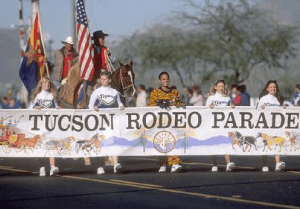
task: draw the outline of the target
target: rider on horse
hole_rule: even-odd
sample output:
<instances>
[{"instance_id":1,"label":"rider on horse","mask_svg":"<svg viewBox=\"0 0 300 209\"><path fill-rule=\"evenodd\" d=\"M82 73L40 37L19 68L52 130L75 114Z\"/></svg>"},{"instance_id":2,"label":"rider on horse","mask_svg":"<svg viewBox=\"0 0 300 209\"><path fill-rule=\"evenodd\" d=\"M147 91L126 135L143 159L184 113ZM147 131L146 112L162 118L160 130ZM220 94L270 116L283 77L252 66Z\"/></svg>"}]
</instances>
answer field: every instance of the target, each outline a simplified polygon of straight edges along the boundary
<instances>
[{"instance_id":1,"label":"rider on horse","mask_svg":"<svg viewBox=\"0 0 300 209\"><path fill-rule=\"evenodd\" d=\"M78 54L74 48L74 46L75 42L74 42L72 37L69 35L66 39L61 41L64 45L63 47L55 52L55 66L54 66L52 75L53 79L52 78L53 84L57 87L61 86L62 81L68 77L68 75L70 68L76 64L78 60Z\"/></svg>"},{"instance_id":2,"label":"rider on horse","mask_svg":"<svg viewBox=\"0 0 300 209\"><path fill-rule=\"evenodd\" d=\"M112 62L113 64L115 60L110 51L105 45L105 37L109 35L105 33L104 34L102 30L98 30L93 33L93 37L92 38L94 41L93 47L94 49L94 62L95 72L94 77L95 75L97 79L100 78L100 75L102 71L108 71L112 72Z\"/></svg>"},{"instance_id":3,"label":"rider on horse","mask_svg":"<svg viewBox=\"0 0 300 209\"><path fill-rule=\"evenodd\" d=\"M122 97L121 99L122 101L125 95L131 95L135 93L134 84L134 73L132 69L133 62L131 61L127 64L124 65L120 62L119 68L111 70L113 61L110 50L105 46L105 38L109 34L105 34L100 30L94 32L92 39L94 40L93 47L93 55L94 67L95 67L93 77L91 81L83 80L81 77L81 71L80 67L79 62L70 69L66 83L59 88L58 99L57 99L61 107L68 108L86 108L89 100L89 96L94 90L100 86L100 75L102 71L111 71L112 75L112 81L111 86L117 90Z\"/></svg>"}]
</instances>

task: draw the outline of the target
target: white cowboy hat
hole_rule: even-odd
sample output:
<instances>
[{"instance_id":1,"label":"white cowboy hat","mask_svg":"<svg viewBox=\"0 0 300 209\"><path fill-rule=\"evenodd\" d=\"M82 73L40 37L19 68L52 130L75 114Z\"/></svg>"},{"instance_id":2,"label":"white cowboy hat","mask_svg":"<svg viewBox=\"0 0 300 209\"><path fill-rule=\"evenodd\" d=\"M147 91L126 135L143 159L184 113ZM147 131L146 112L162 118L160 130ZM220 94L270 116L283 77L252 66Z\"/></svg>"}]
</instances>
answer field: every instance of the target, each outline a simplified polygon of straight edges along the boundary
<instances>
[{"instance_id":1,"label":"white cowboy hat","mask_svg":"<svg viewBox=\"0 0 300 209\"><path fill-rule=\"evenodd\" d=\"M72 36L68 36L68 37L65 38L67 39L60 41L64 44L65 43L72 45L74 45L75 44L73 40Z\"/></svg>"}]
</instances>

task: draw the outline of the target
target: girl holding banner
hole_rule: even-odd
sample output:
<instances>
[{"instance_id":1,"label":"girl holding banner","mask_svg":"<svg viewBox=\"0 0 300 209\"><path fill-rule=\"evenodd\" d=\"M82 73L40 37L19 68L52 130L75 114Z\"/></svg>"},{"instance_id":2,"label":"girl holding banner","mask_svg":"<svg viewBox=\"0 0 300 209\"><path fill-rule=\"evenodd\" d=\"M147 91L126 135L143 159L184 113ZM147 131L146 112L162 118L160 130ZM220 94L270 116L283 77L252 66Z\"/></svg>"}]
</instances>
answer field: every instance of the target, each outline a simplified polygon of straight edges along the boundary
<instances>
[{"instance_id":1,"label":"girl holding banner","mask_svg":"<svg viewBox=\"0 0 300 209\"><path fill-rule=\"evenodd\" d=\"M266 108L283 106L283 109L287 107L283 105L284 101L284 99L279 90L276 80L269 80L266 85L259 97L259 101L257 105L258 108L264 109ZM280 155L278 154L276 155L275 156L275 160L276 164L275 171L280 171L285 168L285 162L280 161ZM267 155L263 155L262 158L263 167L262 170L264 172L268 172L269 170L268 166L267 165Z\"/></svg>"},{"instance_id":2,"label":"girl holding banner","mask_svg":"<svg viewBox=\"0 0 300 209\"><path fill-rule=\"evenodd\" d=\"M176 98L180 99L180 97L179 92L175 89L170 89L169 86L170 81L169 74L166 72L161 72L159 75L159 81L161 85L160 88L158 88L152 91L149 97L148 107L149 106L158 106L160 101L165 101L170 102L174 100ZM159 161L160 167L159 172L166 172L167 164L171 165L171 172L179 172L182 168L181 164L180 166L181 160L180 162L179 156L161 156L159 157Z\"/></svg>"},{"instance_id":3,"label":"girl holding banner","mask_svg":"<svg viewBox=\"0 0 300 209\"><path fill-rule=\"evenodd\" d=\"M118 92L114 89L110 87L111 77L111 73L108 71L103 71L100 75L100 81L102 86L96 89L92 94L90 98L89 105L89 109L96 110L94 111L99 111L99 108L104 108L119 107L120 110L124 110L124 107L120 99L120 96ZM122 167L120 163L118 161L118 156L111 156L110 158L112 159L114 166L114 173L117 173ZM104 174L105 172L104 167L105 163L105 159L104 157L100 157L98 161L99 166L100 166L97 170L97 174Z\"/></svg>"},{"instance_id":4,"label":"girl holding banner","mask_svg":"<svg viewBox=\"0 0 300 209\"><path fill-rule=\"evenodd\" d=\"M56 88L49 78L45 77L42 77L37 85L37 86L32 95L32 102L29 108L30 109L34 109L38 110L42 109L55 108L59 109L60 108L57 103L55 97L56 99ZM59 171L59 168L55 166L55 158L53 157L49 157L51 169L50 170L50 176L56 176ZM40 168L39 175L42 176L46 176L45 167L45 162L43 158L39 163L41 167Z\"/></svg>"},{"instance_id":5,"label":"girl holding banner","mask_svg":"<svg viewBox=\"0 0 300 209\"><path fill-rule=\"evenodd\" d=\"M217 80L212 86L210 90L210 95L207 100L206 102L206 106L210 106L212 108L215 106L230 106L230 100L229 93L228 89L224 80ZM230 158L229 154L226 154L225 156L226 164L227 162L226 171L231 171L232 169L235 165L233 162L230 162ZM216 172L218 171L217 160L217 156L215 155L213 155L213 163L212 172Z\"/></svg>"}]
</instances>

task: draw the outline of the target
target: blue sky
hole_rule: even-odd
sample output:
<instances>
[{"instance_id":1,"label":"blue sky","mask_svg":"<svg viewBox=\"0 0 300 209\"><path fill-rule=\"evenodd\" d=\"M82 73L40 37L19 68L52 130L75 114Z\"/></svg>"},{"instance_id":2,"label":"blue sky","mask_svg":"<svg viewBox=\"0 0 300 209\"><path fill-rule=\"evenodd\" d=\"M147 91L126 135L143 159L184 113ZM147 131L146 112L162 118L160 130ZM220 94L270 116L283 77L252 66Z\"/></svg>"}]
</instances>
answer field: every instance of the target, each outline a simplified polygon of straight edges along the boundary
<instances>
[{"instance_id":1,"label":"blue sky","mask_svg":"<svg viewBox=\"0 0 300 209\"><path fill-rule=\"evenodd\" d=\"M137 30L142 30L148 26L161 21L170 16L174 10L180 9L183 5L184 1L180 0L99 0L86 0L86 9L89 20L89 28L91 32L101 29L107 33L111 34L110 39L116 39L119 37L130 35ZM72 34L72 23L71 0L40 0L40 8L42 28L44 34L48 34L54 42L52 47L55 49L61 47L61 40L65 39L65 37ZM18 4L19 0L0 0L0 6L1 10L0 15L1 17L0 28L10 28L13 24L17 28L19 23L18 16ZM31 13L31 0L23 0L24 23L28 23Z\"/></svg>"},{"instance_id":2,"label":"blue sky","mask_svg":"<svg viewBox=\"0 0 300 209\"><path fill-rule=\"evenodd\" d=\"M130 35L137 30L142 30L149 26L163 21L177 10L183 9L185 0L86 0L86 9L89 20L89 28L91 32L102 29L105 32L110 34L108 41L117 39L121 37ZM53 41L53 49L59 48L62 46L60 41L64 39L67 36L72 35L72 14L71 10L72 6L72 0L40 0L40 6L42 26L43 33L49 35ZM18 15L18 4L19 0L0 0L0 15L1 19L0 24L0 28L9 28L14 24L16 28L19 24ZM276 10L276 13L282 13L279 18L281 19L288 16L295 16L298 20L300 5L298 0L265 0L260 1L263 6L272 7ZM31 15L31 0L23 0L24 23L28 23ZM205 2L205 0L195 0L195 2ZM220 0L210 0L215 3Z\"/></svg>"}]
</instances>

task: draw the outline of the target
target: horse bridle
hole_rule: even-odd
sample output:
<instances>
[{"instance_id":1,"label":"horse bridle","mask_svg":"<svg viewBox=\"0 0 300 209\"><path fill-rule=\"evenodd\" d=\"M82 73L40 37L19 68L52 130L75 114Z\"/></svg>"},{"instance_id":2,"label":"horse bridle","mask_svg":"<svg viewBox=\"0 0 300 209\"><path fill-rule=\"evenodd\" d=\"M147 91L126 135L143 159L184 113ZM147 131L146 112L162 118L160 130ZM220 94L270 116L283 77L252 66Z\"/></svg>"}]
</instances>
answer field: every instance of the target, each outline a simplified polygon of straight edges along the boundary
<instances>
[{"instance_id":1,"label":"horse bridle","mask_svg":"<svg viewBox=\"0 0 300 209\"><path fill-rule=\"evenodd\" d=\"M122 94L120 93L122 97L125 97L126 93L127 92L129 88L133 88L133 92L131 96L133 96L134 95L136 90L135 90L132 74L130 70L128 73L130 78L131 84L126 86L125 87L123 79L122 71L125 67L124 65L120 70L120 75L121 85L124 92L124 94Z\"/></svg>"}]
</instances>

